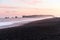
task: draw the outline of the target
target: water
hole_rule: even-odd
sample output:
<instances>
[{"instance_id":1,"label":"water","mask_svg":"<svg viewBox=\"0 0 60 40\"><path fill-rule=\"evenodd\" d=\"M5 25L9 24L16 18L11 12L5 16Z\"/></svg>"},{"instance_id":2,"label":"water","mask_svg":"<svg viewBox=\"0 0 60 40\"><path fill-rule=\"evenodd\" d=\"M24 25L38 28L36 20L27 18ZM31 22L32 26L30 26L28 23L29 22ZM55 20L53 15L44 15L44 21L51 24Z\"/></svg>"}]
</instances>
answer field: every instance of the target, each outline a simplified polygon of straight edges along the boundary
<instances>
[{"instance_id":1,"label":"water","mask_svg":"<svg viewBox=\"0 0 60 40\"><path fill-rule=\"evenodd\" d=\"M12 25L16 23L20 23L19 25L22 25L30 22L37 21L37 20L43 20L43 19L52 18L52 17L44 17L44 18L21 18L21 19L19 18L19 19L4 19L4 20L0 20L0 28L8 28L8 27L13 27L16 26L17 24L16 25ZM9 25L9 26L6 25ZM4 27L3 26L4 26ZM6 26L7 26L7 27Z\"/></svg>"}]
</instances>

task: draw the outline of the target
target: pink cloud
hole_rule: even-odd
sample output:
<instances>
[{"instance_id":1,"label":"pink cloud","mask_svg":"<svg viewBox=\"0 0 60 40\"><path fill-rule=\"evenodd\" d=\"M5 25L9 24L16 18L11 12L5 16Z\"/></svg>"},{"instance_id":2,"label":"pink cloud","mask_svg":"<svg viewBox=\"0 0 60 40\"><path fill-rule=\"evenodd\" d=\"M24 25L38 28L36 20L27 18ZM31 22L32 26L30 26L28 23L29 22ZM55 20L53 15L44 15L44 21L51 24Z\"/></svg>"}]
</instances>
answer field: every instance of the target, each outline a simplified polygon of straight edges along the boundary
<instances>
[{"instance_id":1,"label":"pink cloud","mask_svg":"<svg viewBox=\"0 0 60 40\"><path fill-rule=\"evenodd\" d=\"M35 4L40 2L40 0L31 0L29 1L25 0L27 1L22 0L25 2L23 3L30 4Z\"/></svg>"}]
</instances>

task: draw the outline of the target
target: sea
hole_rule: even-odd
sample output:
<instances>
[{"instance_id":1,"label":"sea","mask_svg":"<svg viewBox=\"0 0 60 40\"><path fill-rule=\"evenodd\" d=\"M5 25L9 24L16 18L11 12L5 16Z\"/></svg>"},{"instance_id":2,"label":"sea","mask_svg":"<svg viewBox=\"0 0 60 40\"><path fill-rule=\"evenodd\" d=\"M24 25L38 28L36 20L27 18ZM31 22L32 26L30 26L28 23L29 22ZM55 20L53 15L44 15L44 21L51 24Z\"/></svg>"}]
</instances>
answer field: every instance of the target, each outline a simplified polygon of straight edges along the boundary
<instances>
[{"instance_id":1,"label":"sea","mask_svg":"<svg viewBox=\"0 0 60 40\"><path fill-rule=\"evenodd\" d=\"M4 18L0 18L0 29L12 27L19 26L21 26L28 23L35 21L46 19L50 18L54 18L52 17L38 17L36 18L10 18L6 19Z\"/></svg>"}]
</instances>

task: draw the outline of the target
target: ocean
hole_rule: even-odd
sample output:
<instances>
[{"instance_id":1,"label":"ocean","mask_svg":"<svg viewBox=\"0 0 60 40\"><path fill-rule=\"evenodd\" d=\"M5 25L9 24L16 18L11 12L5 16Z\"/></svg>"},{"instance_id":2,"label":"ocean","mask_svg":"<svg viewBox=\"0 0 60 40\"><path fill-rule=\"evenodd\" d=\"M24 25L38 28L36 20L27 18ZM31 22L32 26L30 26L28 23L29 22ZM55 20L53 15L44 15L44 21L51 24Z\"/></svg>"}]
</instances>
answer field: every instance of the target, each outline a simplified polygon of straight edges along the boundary
<instances>
[{"instance_id":1,"label":"ocean","mask_svg":"<svg viewBox=\"0 0 60 40\"><path fill-rule=\"evenodd\" d=\"M30 22L41 20L51 18L53 17L42 17L40 18L11 18L7 19L1 18L0 21L0 29L5 28L13 27L18 26L20 26Z\"/></svg>"}]
</instances>

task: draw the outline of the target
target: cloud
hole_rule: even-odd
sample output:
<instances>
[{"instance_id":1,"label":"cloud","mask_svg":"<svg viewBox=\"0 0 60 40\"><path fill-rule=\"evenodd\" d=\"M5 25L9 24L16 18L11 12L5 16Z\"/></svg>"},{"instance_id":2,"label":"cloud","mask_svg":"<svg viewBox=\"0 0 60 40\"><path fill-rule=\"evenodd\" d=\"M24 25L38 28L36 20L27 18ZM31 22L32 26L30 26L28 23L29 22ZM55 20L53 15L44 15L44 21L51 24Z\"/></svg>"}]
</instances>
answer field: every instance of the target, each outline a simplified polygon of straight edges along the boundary
<instances>
[{"instance_id":1,"label":"cloud","mask_svg":"<svg viewBox=\"0 0 60 40\"><path fill-rule=\"evenodd\" d=\"M39 0L23 0L21 1L27 4L32 4L30 5L38 3L41 1Z\"/></svg>"},{"instance_id":2,"label":"cloud","mask_svg":"<svg viewBox=\"0 0 60 40\"><path fill-rule=\"evenodd\" d=\"M6 6L15 7L19 7L32 8L49 8L56 9L54 8L58 9L57 8L59 9L60 7L59 3L60 5L60 0L0 0L0 6L3 6L1 5Z\"/></svg>"},{"instance_id":3,"label":"cloud","mask_svg":"<svg viewBox=\"0 0 60 40\"><path fill-rule=\"evenodd\" d=\"M33 7L38 3L40 3L40 0L0 0L1 2L0 3L1 5L5 5L15 7Z\"/></svg>"}]
</instances>

